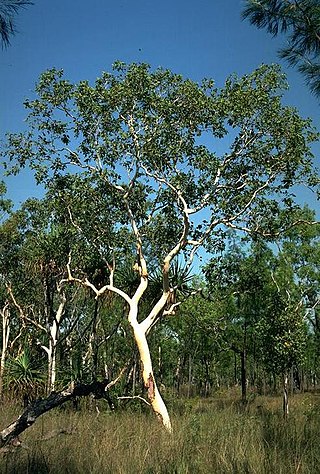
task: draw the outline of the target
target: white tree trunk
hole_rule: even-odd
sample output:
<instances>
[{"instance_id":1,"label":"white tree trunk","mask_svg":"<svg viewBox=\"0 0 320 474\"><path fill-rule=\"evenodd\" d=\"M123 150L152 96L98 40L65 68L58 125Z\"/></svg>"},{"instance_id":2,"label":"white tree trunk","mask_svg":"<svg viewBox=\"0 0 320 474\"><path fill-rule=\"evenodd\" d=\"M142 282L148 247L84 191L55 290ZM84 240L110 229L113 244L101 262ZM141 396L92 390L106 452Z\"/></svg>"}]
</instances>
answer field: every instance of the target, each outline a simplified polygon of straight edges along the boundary
<instances>
[{"instance_id":1,"label":"white tree trunk","mask_svg":"<svg viewBox=\"0 0 320 474\"><path fill-rule=\"evenodd\" d=\"M3 393L3 382L5 367L5 362L6 358L9 339L10 329L10 319L9 306L7 303L1 311L2 321L2 348L0 366L0 397L2 397Z\"/></svg>"},{"instance_id":2,"label":"white tree trunk","mask_svg":"<svg viewBox=\"0 0 320 474\"><path fill-rule=\"evenodd\" d=\"M58 308L49 329L49 342L48 346L40 346L46 351L48 358L48 377L47 390L48 394L56 390L56 363L57 345L58 341L60 324L63 316L66 302L66 298L64 293L61 293L61 300Z\"/></svg>"},{"instance_id":3,"label":"white tree trunk","mask_svg":"<svg viewBox=\"0 0 320 474\"><path fill-rule=\"evenodd\" d=\"M56 385L56 348L57 340L56 335L55 333L55 337L51 339L49 343L48 360L48 393L55 391ZM52 335L52 330L51 333Z\"/></svg>"},{"instance_id":4,"label":"white tree trunk","mask_svg":"<svg viewBox=\"0 0 320 474\"><path fill-rule=\"evenodd\" d=\"M41 347L47 354L48 363L47 382L47 394L49 394L55 390L55 378L56 368L55 353L56 349L54 345L52 340L50 338L49 342L48 347L43 345Z\"/></svg>"},{"instance_id":5,"label":"white tree trunk","mask_svg":"<svg viewBox=\"0 0 320 474\"><path fill-rule=\"evenodd\" d=\"M288 391L288 375L286 372L283 377L283 413L284 419L287 419L289 414L289 410Z\"/></svg>"},{"instance_id":6,"label":"white tree trunk","mask_svg":"<svg viewBox=\"0 0 320 474\"><path fill-rule=\"evenodd\" d=\"M170 292L168 277L169 273L170 262L177 253L182 244L180 244L168 255L164 261L163 270L164 287L162 295L149 314L142 322L138 323L138 309L139 303L148 285L148 275L146 263L142 251L142 246L140 236L136 224L133 219L132 227L137 239L137 249L139 258L135 268L140 274L140 283L132 298L122 290L114 286L114 267L110 265L110 271L109 284L98 289L91 283L87 279L83 280L73 277L70 268L70 261L67 265L68 278L61 280L60 284L67 282L76 282L93 290L97 298L101 296L107 291L114 292L124 299L130 308L128 315L128 321L132 328L136 344L139 352L142 368L144 385L147 390L149 402L153 410L168 432L172 433L172 428L168 411L159 391L156 384L153 370L150 352L146 336L162 310L163 310L168 299ZM128 213L131 215L130 208Z\"/></svg>"},{"instance_id":7,"label":"white tree trunk","mask_svg":"<svg viewBox=\"0 0 320 474\"><path fill-rule=\"evenodd\" d=\"M166 429L171 433L172 429L171 423L168 411L159 391L155 380L149 348L145 333L140 327L139 323L133 324L131 323L133 330L136 343L138 348L142 366L142 370L144 385L147 390L148 395L148 399L155 413Z\"/></svg>"}]
</instances>

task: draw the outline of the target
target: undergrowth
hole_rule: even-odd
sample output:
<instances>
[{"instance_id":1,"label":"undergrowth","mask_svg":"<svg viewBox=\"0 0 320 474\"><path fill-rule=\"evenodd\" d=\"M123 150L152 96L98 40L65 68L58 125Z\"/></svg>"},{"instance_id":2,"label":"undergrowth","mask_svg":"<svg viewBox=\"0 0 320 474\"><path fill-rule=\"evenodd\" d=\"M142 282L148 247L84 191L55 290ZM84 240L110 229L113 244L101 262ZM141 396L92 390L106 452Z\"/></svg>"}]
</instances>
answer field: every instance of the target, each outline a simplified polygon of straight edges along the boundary
<instances>
[{"instance_id":1,"label":"undergrowth","mask_svg":"<svg viewBox=\"0 0 320 474\"><path fill-rule=\"evenodd\" d=\"M319 473L320 457L319 431L320 400L315 396L293 396L290 418L284 422L281 411L281 402L279 398L258 397L245 407L238 400L222 396L216 398L201 400L177 400L170 403L174 434L168 435L150 413L140 410L128 410L117 413L111 413L100 408L100 413L86 407L76 412L69 407L46 414L21 436L22 446L0 454L0 472L4 474L105 474L137 474L185 474L210 473L214 474L241 473L271 474L292 473ZM0 412L1 427L5 426L17 416L17 406L3 405Z\"/></svg>"}]
</instances>

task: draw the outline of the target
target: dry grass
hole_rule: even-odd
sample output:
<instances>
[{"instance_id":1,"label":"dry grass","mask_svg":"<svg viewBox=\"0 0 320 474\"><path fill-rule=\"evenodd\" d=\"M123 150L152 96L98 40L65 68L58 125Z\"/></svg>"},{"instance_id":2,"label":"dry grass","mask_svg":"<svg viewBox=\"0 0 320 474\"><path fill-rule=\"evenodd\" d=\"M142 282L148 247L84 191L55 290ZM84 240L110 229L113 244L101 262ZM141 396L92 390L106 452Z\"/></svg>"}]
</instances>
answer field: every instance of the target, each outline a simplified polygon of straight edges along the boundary
<instances>
[{"instance_id":1,"label":"dry grass","mask_svg":"<svg viewBox=\"0 0 320 474\"><path fill-rule=\"evenodd\" d=\"M87 473L94 474L134 474L139 473L143 474L250 473L263 474L300 473L319 473L320 457L319 431L320 400L315 396L295 396L292 401L292 414L287 422L282 421L281 400L277 398L256 398L245 408L234 398L224 394L209 400L176 401L171 403L174 431L173 436L167 435L151 414L137 411L115 413L101 412L99 416L93 411L83 410L79 412L60 410L45 415L21 437L23 443L21 448L2 456L0 460L0 472L4 474L67 474ZM17 407L9 406L1 410L1 426L5 426L17 413ZM62 429L71 434L58 434Z\"/></svg>"}]
</instances>

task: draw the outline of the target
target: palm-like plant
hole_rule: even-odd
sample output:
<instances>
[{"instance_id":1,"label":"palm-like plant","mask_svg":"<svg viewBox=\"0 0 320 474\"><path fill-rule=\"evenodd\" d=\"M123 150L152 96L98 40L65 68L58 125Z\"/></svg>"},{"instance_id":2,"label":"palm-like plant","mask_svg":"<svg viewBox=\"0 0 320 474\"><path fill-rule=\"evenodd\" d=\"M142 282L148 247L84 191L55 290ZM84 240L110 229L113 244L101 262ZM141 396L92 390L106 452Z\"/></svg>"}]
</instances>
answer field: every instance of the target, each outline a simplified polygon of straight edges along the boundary
<instances>
[{"instance_id":1,"label":"palm-like plant","mask_svg":"<svg viewBox=\"0 0 320 474\"><path fill-rule=\"evenodd\" d=\"M25 0L0 0L0 37L2 44L2 46L6 48L10 45L10 37L15 34L16 30L14 22L14 16L18 13L19 9L28 5L33 4L33 2Z\"/></svg>"},{"instance_id":2,"label":"palm-like plant","mask_svg":"<svg viewBox=\"0 0 320 474\"><path fill-rule=\"evenodd\" d=\"M39 367L35 364L31 358L30 351L26 347L23 352L18 356L9 358L7 362L5 374L6 378L6 386L8 390L16 396L22 396L24 400L29 400L32 394L37 394L40 388L45 386L45 378Z\"/></svg>"},{"instance_id":3,"label":"palm-like plant","mask_svg":"<svg viewBox=\"0 0 320 474\"><path fill-rule=\"evenodd\" d=\"M184 265L180 260L175 260L173 264L170 269L169 276L170 281L170 285L172 292L170 300L171 301L167 303L175 303L176 301L177 292L178 292L185 297L189 295L192 290L190 286L191 283L194 278L191 267ZM161 294L163 287L163 278L161 270L159 268L150 275L150 293L154 298L158 298Z\"/></svg>"}]
</instances>

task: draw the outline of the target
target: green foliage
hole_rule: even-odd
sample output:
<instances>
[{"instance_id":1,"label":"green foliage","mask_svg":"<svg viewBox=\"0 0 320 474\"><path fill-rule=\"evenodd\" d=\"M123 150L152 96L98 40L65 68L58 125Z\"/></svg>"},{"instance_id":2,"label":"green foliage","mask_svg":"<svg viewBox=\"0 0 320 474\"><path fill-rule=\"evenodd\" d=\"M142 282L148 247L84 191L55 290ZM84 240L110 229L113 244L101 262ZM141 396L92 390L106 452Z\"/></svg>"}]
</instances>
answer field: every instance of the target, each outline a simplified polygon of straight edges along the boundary
<instances>
[{"instance_id":1,"label":"green foliage","mask_svg":"<svg viewBox=\"0 0 320 474\"><path fill-rule=\"evenodd\" d=\"M153 70L146 64L125 64L117 62L111 72L105 72L93 85L84 80L74 85L64 78L63 72L53 69L41 74L34 97L24 103L29 113L26 133L8 135L6 144L1 152L7 173L15 173L27 165L34 171L37 181L44 185L46 193L42 200L27 200L19 211L11 213L0 227L0 270L4 295L9 284L18 302L11 302L13 336L25 331L38 346L49 348L50 330L56 323L56 314L63 296L66 300L58 330L57 355L61 379L90 380L91 376L115 378L123 367L127 367L122 387L128 394L140 387L139 368L128 321L128 301L142 284L149 283L139 304L139 323L151 314L152 325L160 321L158 329L149 334L153 355L159 359L158 370L163 383L176 386L186 384L204 392L232 379L231 345L241 351L246 342L249 356L292 364L302 346L294 336L300 329L294 325L302 315L295 311L298 292L295 282L296 269L288 268L260 240L261 235L271 241L300 220L310 221L314 216L302 211L295 203L291 188L302 183L314 186L318 181L309 144L318 137L309 121L301 119L296 110L282 105L281 96L287 84L279 66L264 66L243 77L231 76L220 91L210 79L199 84L164 69ZM203 246L213 257L206 270L208 285L191 277L192 260ZM291 349L273 355L258 335L258 323L275 348L289 344ZM244 233L251 236L255 242L250 250L247 243L232 247L227 239L243 237ZM198 295L181 304L196 286L210 296L210 302ZM160 311L154 317L152 311L164 294L165 298ZM287 289L291 292L293 305L286 299ZM19 342L15 341L15 355L19 352ZM167 316L179 314L176 322ZM142 259L147 268L142 275Z\"/></svg>"},{"instance_id":2,"label":"green foliage","mask_svg":"<svg viewBox=\"0 0 320 474\"><path fill-rule=\"evenodd\" d=\"M5 375L7 388L10 392L15 393L16 396L29 396L36 393L40 390L44 388L45 379L44 375L39 366L39 363L35 361L29 349L25 348L23 352L16 357L10 357L7 362Z\"/></svg>"},{"instance_id":3,"label":"green foliage","mask_svg":"<svg viewBox=\"0 0 320 474\"><path fill-rule=\"evenodd\" d=\"M318 0L280 1L282 0L246 0L243 12L243 17L248 18L251 23L259 28L266 28L268 32L275 36L281 33L287 34L288 38L288 46L281 49L279 53L280 57L285 59L292 66L297 66L299 71L305 76L307 83L314 94L320 97L320 83L319 79L320 69L319 55L320 51L319 25L320 23L320 6Z\"/></svg>"},{"instance_id":4,"label":"green foliage","mask_svg":"<svg viewBox=\"0 0 320 474\"><path fill-rule=\"evenodd\" d=\"M34 2L23 0L0 0L0 34L2 45L2 47L7 48L10 44L10 37L14 35L16 31L14 20L14 16L18 13L19 10L27 5L32 5Z\"/></svg>"},{"instance_id":5,"label":"green foliage","mask_svg":"<svg viewBox=\"0 0 320 474\"><path fill-rule=\"evenodd\" d=\"M228 79L222 91L215 89L212 81L206 81L199 85L167 70L160 69L153 71L145 64L125 65L117 62L112 73L104 73L92 87L86 80L74 85L64 79L62 71L50 70L42 74L36 88L38 98L26 101L25 105L29 112L29 131L24 134L8 135L7 146L1 154L6 157L5 164L12 173L27 165L35 171L36 179L46 185L50 196L55 197L64 209L64 222L83 230L83 236L98 245L118 249L120 254L129 250L123 248L128 237L126 230L133 217L144 236L144 247L152 259L162 259L177 243L184 228L181 197L187 200L189 219L200 210L207 210L210 217L199 222L194 219L189 229L190 238L206 242L211 249L218 248L224 238L222 233L225 227L244 228L250 231L273 235L281 228L281 220L274 219L283 209L290 208L288 188L303 181L311 182L313 175L309 143L317 138L308 121L302 120L294 109L281 106L281 94L285 84L285 79L277 66L263 66L252 73L241 78L234 76ZM231 138L231 144L220 157L214 152L214 144L229 134ZM125 194L132 214L129 216L123 198ZM181 246L187 250L187 241Z\"/></svg>"},{"instance_id":6,"label":"green foliage","mask_svg":"<svg viewBox=\"0 0 320 474\"><path fill-rule=\"evenodd\" d=\"M0 183L0 222L7 213L9 213L12 207L12 201L8 199L5 198L6 190L7 190L6 187L5 183L2 181Z\"/></svg>"},{"instance_id":7,"label":"green foliage","mask_svg":"<svg viewBox=\"0 0 320 474\"><path fill-rule=\"evenodd\" d=\"M251 249L245 252L244 248L234 244L229 250L219 258L212 259L207 266L205 271L211 290L214 294L216 300L221 301L224 306L225 315L229 325L225 339L234 350L246 350L249 355L256 357L259 353L259 363L263 362L265 368L273 374L281 374L293 367L297 367L303 363L307 340L307 324L305 318L308 303L303 299L305 295L297 280L297 274L290 258L289 248L283 243L283 250L277 254L273 253L264 242L258 240L252 243ZM299 254L296 240L291 243ZM301 231L308 232L308 226ZM296 235L303 235L296 229Z\"/></svg>"},{"instance_id":8,"label":"green foliage","mask_svg":"<svg viewBox=\"0 0 320 474\"><path fill-rule=\"evenodd\" d=\"M288 307L279 312L279 301L277 303L269 317L261 320L256 327L259 334L263 349L264 362L268 368L274 373L281 374L295 366L299 366L304 360L307 341L307 330L306 325L301 314L297 313L296 308Z\"/></svg>"}]
</instances>

